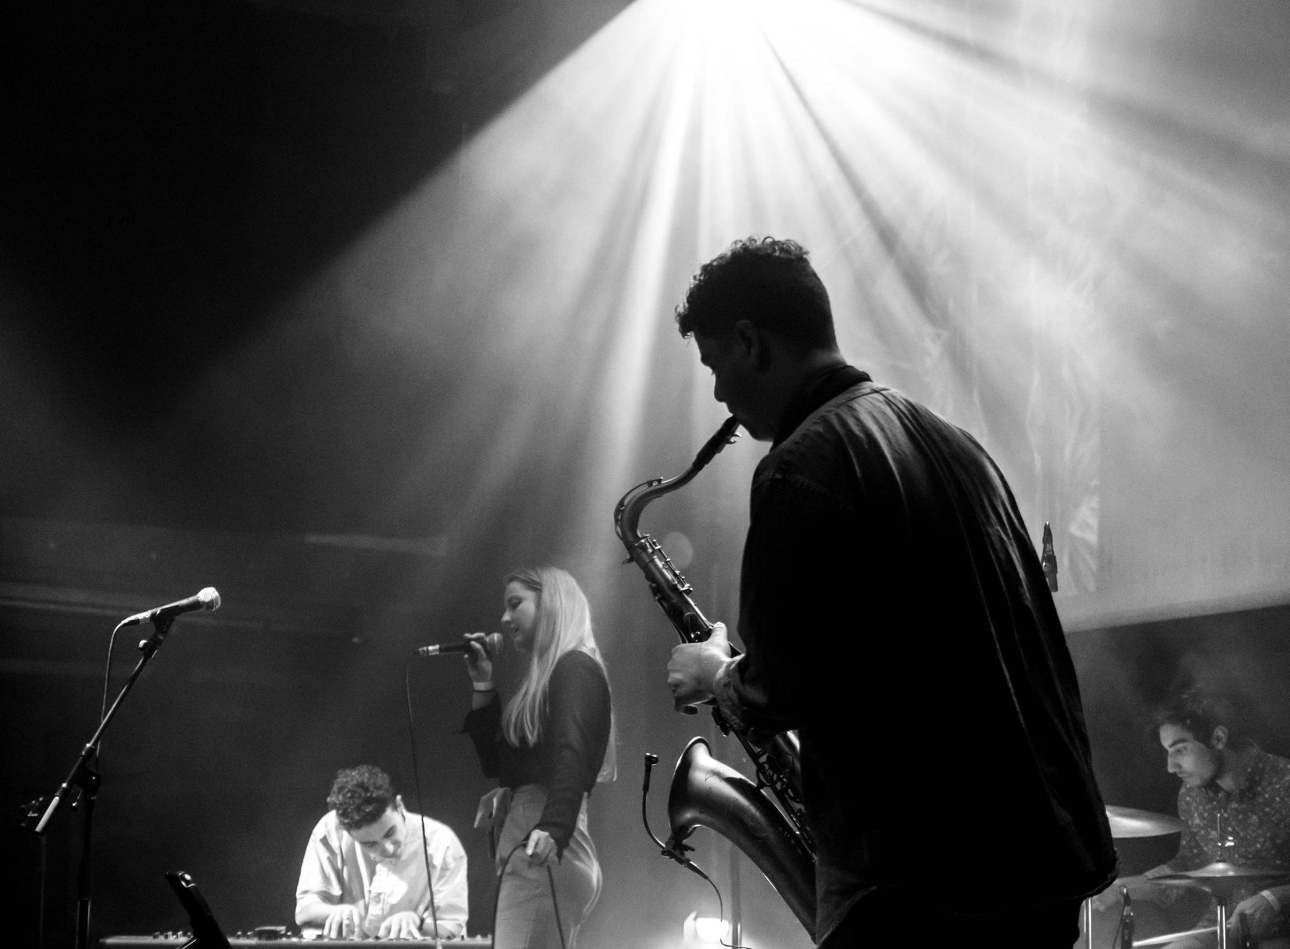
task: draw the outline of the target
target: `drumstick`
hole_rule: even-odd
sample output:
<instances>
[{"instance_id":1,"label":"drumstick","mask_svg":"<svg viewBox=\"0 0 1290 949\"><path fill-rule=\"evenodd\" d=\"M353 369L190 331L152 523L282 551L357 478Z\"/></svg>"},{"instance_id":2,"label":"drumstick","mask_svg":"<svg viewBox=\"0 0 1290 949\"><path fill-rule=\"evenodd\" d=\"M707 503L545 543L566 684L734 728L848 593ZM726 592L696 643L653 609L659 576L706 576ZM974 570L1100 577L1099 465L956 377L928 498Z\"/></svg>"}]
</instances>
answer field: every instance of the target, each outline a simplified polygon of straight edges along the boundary
<instances>
[{"instance_id":1,"label":"drumstick","mask_svg":"<svg viewBox=\"0 0 1290 949\"><path fill-rule=\"evenodd\" d=\"M1164 945L1186 937L1217 932L1217 927L1202 928L1133 941L1134 948L1160 945Z\"/></svg>"}]
</instances>

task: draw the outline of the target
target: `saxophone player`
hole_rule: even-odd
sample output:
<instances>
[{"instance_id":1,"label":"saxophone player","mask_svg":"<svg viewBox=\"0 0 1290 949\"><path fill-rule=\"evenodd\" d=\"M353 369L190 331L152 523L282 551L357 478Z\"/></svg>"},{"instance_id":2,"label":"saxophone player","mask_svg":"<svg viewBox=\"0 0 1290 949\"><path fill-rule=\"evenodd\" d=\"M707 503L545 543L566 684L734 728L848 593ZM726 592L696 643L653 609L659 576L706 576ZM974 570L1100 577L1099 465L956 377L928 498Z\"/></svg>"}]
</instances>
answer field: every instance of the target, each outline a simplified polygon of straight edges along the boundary
<instances>
[{"instance_id":1,"label":"saxophone player","mask_svg":"<svg viewBox=\"0 0 1290 949\"><path fill-rule=\"evenodd\" d=\"M799 731L806 817L816 845L817 944L838 949L933 933L943 941L1069 948L1077 937L1079 905L1115 878L1115 857L1104 806L1095 781L1075 674L1045 576L1004 476L972 436L847 363L837 346L828 294L800 244L749 237L702 267L675 318L714 377L714 395L755 439L772 443L754 476L741 577L739 631L747 652L731 660L726 630L719 624L708 641L675 647L667 677L678 708L714 698L726 718L750 728Z\"/></svg>"}]
</instances>

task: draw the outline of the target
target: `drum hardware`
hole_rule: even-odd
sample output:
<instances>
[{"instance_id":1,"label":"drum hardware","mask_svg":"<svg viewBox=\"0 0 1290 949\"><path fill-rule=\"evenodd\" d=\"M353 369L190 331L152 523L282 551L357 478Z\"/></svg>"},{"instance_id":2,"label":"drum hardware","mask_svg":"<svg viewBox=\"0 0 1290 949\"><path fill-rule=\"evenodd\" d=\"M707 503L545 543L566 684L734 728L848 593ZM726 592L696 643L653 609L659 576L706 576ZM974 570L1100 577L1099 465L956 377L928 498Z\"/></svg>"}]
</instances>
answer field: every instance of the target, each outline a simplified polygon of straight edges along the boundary
<instances>
[{"instance_id":1,"label":"drum hardware","mask_svg":"<svg viewBox=\"0 0 1290 949\"><path fill-rule=\"evenodd\" d=\"M1184 823L1176 817L1144 810L1119 806L1107 805L1105 809L1113 840L1121 840L1159 837L1180 833ZM1084 900L1081 912L1085 949L1093 949L1093 908L1092 899Z\"/></svg>"},{"instance_id":2,"label":"drum hardware","mask_svg":"<svg viewBox=\"0 0 1290 949\"><path fill-rule=\"evenodd\" d=\"M1218 861L1195 870L1172 874L1166 874L1152 878L1152 882L1173 885L1199 887L1208 891L1214 900L1217 912L1217 949L1228 949L1228 903L1237 889L1254 885L1264 886L1282 883L1290 878L1290 871L1269 868L1242 866L1224 861Z\"/></svg>"},{"instance_id":3,"label":"drum hardware","mask_svg":"<svg viewBox=\"0 0 1290 949\"><path fill-rule=\"evenodd\" d=\"M1133 949L1135 932L1135 920L1132 905L1132 901L1127 886L1121 886L1120 890L1122 898L1123 909L1115 943L1115 949Z\"/></svg>"}]
</instances>

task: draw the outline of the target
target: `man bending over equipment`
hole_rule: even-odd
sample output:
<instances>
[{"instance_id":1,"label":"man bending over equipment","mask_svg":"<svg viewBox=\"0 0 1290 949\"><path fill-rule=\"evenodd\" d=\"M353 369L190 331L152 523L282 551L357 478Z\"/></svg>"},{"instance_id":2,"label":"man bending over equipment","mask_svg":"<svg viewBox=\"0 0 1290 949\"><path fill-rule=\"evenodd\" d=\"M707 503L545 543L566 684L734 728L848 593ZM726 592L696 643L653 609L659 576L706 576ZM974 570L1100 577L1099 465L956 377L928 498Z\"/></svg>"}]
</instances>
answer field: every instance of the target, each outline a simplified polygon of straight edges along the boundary
<instances>
[{"instance_id":1,"label":"man bending over equipment","mask_svg":"<svg viewBox=\"0 0 1290 949\"><path fill-rule=\"evenodd\" d=\"M467 856L455 833L443 823L405 811L401 797L394 794L388 774L374 766L362 765L339 771L326 802L332 808L315 826L305 853L297 889L296 924L319 929L326 938L426 939L463 935L468 915Z\"/></svg>"}]
</instances>

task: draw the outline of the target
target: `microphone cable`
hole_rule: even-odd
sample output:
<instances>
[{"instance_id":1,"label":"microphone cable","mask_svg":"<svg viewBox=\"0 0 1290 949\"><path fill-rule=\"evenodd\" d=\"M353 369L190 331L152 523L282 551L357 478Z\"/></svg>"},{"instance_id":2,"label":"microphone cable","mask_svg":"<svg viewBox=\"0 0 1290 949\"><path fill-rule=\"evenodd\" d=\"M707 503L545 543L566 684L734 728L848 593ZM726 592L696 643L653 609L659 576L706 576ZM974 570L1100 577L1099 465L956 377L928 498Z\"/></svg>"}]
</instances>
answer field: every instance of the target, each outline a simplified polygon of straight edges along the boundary
<instances>
[{"instance_id":1,"label":"microphone cable","mask_svg":"<svg viewBox=\"0 0 1290 949\"><path fill-rule=\"evenodd\" d=\"M124 626L119 623L113 630L110 636L104 677L100 716L100 725L106 718L108 704L111 670L111 665L115 642L118 634Z\"/></svg>"},{"instance_id":2,"label":"microphone cable","mask_svg":"<svg viewBox=\"0 0 1290 949\"><path fill-rule=\"evenodd\" d=\"M405 666L405 694L412 766L419 821L421 825L422 853L426 871L429 896L429 905L433 930L433 939L437 948L440 944L440 938L435 895L435 882L431 869L428 853L428 842L425 827L425 809L422 797L416 751L416 744L410 683L410 673L414 660L410 659Z\"/></svg>"},{"instance_id":3,"label":"microphone cable","mask_svg":"<svg viewBox=\"0 0 1290 949\"><path fill-rule=\"evenodd\" d=\"M712 888L718 900L718 919L724 921L724 901L720 890L714 881L704 871L691 861L687 860L683 865L704 879ZM726 942L724 939L718 938L719 944L727 949L749 949L749 947Z\"/></svg>"},{"instance_id":4,"label":"microphone cable","mask_svg":"<svg viewBox=\"0 0 1290 949\"><path fill-rule=\"evenodd\" d=\"M413 710L411 698L410 672L416 657L415 652L405 665L405 695L409 733L409 745L413 771L414 787L422 830L422 850L429 885L430 907L436 947L440 942L437 909L434 892L434 883L428 855L428 843L425 832L425 820L417 759ZM517 851L523 847L528 839L528 834L507 855L498 873L493 907L491 943L495 946L496 940L497 919L503 878L511 859ZM560 917L553 871L549 864L545 868L547 872L554 916L562 949L567 949L567 943ZM727 947L727 949L742 949L742 947Z\"/></svg>"},{"instance_id":5,"label":"microphone cable","mask_svg":"<svg viewBox=\"0 0 1290 949\"><path fill-rule=\"evenodd\" d=\"M492 943L495 949L498 913L503 879L512 857L524 846L528 839L528 834L511 849L507 855L498 873L494 899L492 923ZM567 949L567 943L560 917L553 872L549 863L545 868L547 872L551 896L553 912L562 949Z\"/></svg>"},{"instance_id":6,"label":"microphone cable","mask_svg":"<svg viewBox=\"0 0 1290 949\"><path fill-rule=\"evenodd\" d=\"M652 769L658 762L658 756L648 752L644 757L645 765L643 779L641 812L644 828L649 838L659 849L661 855L665 856L699 876L712 887L718 900L719 918L724 921L724 903L721 892L709 875L685 855L686 850L693 850L681 843L674 847L664 843L653 833L649 821L647 805ZM748 949L748 947L725 942L719 938L718 943L727 949Z\"/></svg>"},{"instance_id":7,"label":"microphone cable","mask_svg":"<svg viewBox=\"0 0 1290 949\"><path fill-rule=\"evenodd\" d=\"M550 888L552 900L553 911L562 949L567 949L566 942L560 917L553 872L549 862L546 867ZM1240 917L1243 921L1244 917Z\"/></svg>"}]
</instances>

